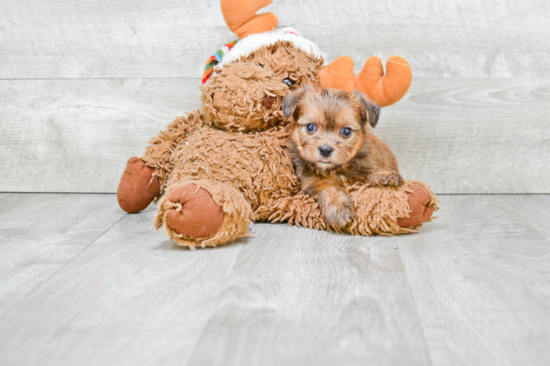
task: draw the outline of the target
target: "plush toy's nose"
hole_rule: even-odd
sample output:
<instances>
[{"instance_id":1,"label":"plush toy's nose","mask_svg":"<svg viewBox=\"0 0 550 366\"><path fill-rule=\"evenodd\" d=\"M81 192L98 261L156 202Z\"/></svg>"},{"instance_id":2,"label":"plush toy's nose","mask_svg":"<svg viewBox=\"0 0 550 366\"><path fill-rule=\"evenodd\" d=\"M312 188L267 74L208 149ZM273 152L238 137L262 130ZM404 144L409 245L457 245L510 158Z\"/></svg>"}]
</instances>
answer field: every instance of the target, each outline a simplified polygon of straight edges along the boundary
<instances>
[{"instance_id":1,"label":"plush toy's nose","mask_svg":"<svg viewBox=\"0 0 550 366\"><path fill-rule=\"evenodd\" d=\"M265 108L270 109L271 109L273 105L275 102L276 98L274 97L265 95L263 99L262 104Z\"/></svg>"}]
</instances>

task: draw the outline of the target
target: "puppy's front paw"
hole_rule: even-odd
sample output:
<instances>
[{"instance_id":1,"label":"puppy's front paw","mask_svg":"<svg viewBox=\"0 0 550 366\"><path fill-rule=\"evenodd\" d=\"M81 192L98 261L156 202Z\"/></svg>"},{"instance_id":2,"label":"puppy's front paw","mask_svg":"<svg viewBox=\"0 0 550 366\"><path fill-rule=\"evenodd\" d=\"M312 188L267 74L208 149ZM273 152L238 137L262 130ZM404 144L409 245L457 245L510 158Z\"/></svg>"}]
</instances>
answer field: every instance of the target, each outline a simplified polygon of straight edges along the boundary
<instances>
[{"instance_id":1,"label":"puppy's front paw","mask_svg":"<svg viewBox=\"0 0 550 366\"><path fill-rule=\"evenodd\" d=\"M401 185L404 181L402 177L398 172L392 171L376 171L368 176L367 181L370 186L384 186L397 187Z\"/></svg>"},{"instance_id":2,"label":"puppy's front paw","mask_svg":"<svg viewBox=\"0 0 550 366\"><path fill-rule=\"evenodd\" d=\"M334 187L329 187L319 193L318 200L322 213L328 225L335 228L343 228L349 224L353 219L355 215L354 212L354 205L353 201L342 189Z\"/></svg>"}]
</instances>

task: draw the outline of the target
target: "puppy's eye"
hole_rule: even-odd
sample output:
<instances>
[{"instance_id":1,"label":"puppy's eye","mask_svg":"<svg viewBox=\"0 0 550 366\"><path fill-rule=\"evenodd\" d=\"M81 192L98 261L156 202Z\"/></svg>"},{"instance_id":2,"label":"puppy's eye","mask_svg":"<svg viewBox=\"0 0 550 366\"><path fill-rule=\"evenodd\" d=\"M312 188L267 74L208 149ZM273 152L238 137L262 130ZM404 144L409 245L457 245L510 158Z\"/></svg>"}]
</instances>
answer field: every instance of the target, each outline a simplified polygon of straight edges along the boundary
<instances>
[{"instance_id":1,"label":"puppy's eye","mask_svg":"<svg viewBox=\"0 0 550 366\"><path fill-rule=\"evenodd\" d=\"M315 124L314 123L310 123L306 125L306 131L311 134L312 133L316 132L317 128Z\"/></svg>"},{"instance_id":2,"label":"puppy's eye","mask_svg":"<svg viewBox=\"0 0 550 366\"><path fill-rule=\"evenodd\" d=\"M341 130L341 132L342 136L346 138L350 137L351 136L353 131L351 131L353 130L347 127L346 127Z\"/></svg>"},{"instance_id":3,"label":"puppy's eye","mask_svg":"<svg viewBox=\"0 0 550 366\"><path fill-rule=\"evenodd\" d=\"M283 84L284 83L289 87L293 85L294 84L294 80L293 82L290 78L287 78L283 80Z\"/></svg>"}]
</instances>

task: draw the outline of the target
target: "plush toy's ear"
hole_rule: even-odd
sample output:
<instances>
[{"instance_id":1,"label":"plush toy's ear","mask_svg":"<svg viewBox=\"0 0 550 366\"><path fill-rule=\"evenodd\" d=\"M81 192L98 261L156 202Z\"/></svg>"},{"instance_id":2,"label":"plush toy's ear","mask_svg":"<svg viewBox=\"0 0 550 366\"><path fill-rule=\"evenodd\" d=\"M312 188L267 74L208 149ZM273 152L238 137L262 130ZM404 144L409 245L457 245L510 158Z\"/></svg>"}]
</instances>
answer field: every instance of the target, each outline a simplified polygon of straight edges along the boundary
<instances>
[{"instance_id":1,"label":"plush toy's ear","mask_svg":"<svg viewBox=\"0 0 550 366\"><path fill-rule=\"evenodd\" d=\"M353 93L359 98L362 108L362 113L363 124L369 123L373 128L376 127L379 118L380 112L380 106L372 101L368 97L357 90L354 90Z\"/></svg>"},{"instance_id":2,"label":"plush toy's ear","mask_svg":"<svg viewBox=\"0 0 550 366\"><path fill-rule=\"evenodd\" d=\"M283 111L284 115L287 119L291 117L291 115L295 122L299 117L299 105L298 103L303 96L307 90L312 89L308 86L294 90L294 91L284 97L282 103Z\"/></svg>"},{"instance_id":3,"label":"plush toy's ear","mask_svg":"<svg viewBox=\"0 0 550 366\"><path fill-rule=\"evenodd\" d=\"M241 39L249 35L272 30L278 26L278 18L272 13L265 13L257 15L257 11L270 4L274 0L220 0L221 7L224 18L230 30L236 34Z\"/></svg>"}]
</instances>

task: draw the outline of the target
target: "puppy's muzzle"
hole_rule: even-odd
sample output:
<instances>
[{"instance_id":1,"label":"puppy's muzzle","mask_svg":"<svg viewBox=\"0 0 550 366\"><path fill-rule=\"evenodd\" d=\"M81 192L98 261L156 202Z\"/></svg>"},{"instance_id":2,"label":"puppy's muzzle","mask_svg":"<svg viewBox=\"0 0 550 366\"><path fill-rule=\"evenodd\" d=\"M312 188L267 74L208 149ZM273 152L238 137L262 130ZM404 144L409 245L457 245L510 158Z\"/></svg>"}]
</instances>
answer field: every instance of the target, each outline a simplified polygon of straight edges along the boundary
<instances>
[{"instance_id":1,"label":"puppy's muzzle","mask_svg":"<svg viewBox=\"0 0 550 366\"><path fill-rule=\"evenodd\" d=\"M318 149L321 155L321 156L325 157L329 157L332 153L333 152L333 148L327 145L323 145L318 148Z\"/></svg>"}]
</instances>

